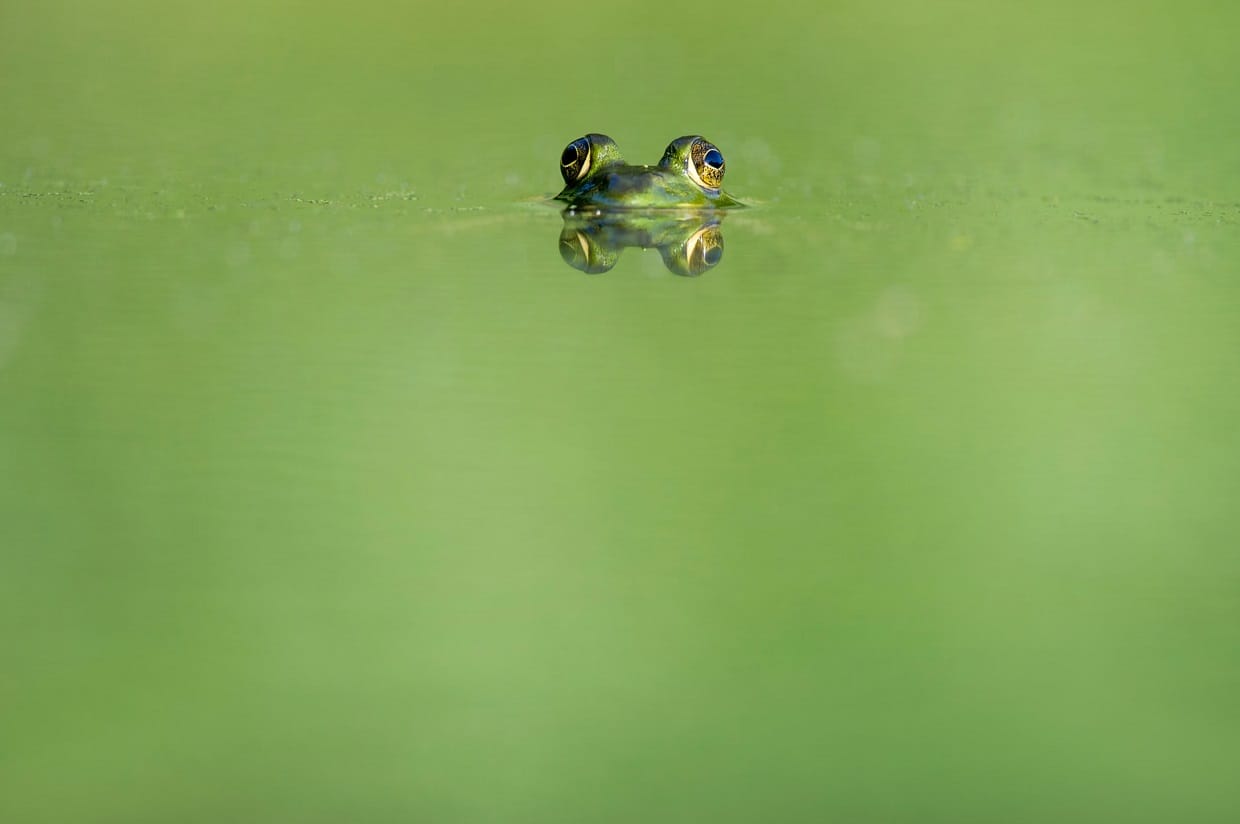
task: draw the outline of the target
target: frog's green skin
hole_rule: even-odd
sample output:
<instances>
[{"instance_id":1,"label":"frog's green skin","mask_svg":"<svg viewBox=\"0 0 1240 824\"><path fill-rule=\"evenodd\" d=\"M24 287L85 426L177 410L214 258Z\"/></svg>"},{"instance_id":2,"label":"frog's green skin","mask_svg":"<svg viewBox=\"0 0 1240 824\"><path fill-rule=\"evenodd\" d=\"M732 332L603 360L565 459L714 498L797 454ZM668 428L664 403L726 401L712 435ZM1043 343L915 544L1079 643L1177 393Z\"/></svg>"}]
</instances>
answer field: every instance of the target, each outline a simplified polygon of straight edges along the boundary
<instances>
[{"instance_id":1,"label":"frog's green skin","mask_svg":"<svg viewBox=\"0 0 1240 824\"><path fill-rule=\"evenodd\" d=\"M564 261L574 268L591 275L606 272L615 266L623 249L633 247L657 249L669 271L681 276L699 276L719 263L723 253L723 241L720 225L724 215L699 212L695 214L625 210L621 211L564 212L564 225L559 238L559 250Z\"/></svg>"},{"instance_id":2,"label":"frog's green skin","mask_svg":"<svg viewBox=\"0 0 1240 824\"><path fill-rule=\"evenodd\" d=\"M566 202L570 210L603 209L717 209L744 205L721 189L724 166L722 155L717 148L700 136L685 136L671 142L657 166L630 165L624 162L614 141L605 135L592 133L569 144L561 158L561 171L567 185L554 199Z\"/></svg>"}]
</instances>

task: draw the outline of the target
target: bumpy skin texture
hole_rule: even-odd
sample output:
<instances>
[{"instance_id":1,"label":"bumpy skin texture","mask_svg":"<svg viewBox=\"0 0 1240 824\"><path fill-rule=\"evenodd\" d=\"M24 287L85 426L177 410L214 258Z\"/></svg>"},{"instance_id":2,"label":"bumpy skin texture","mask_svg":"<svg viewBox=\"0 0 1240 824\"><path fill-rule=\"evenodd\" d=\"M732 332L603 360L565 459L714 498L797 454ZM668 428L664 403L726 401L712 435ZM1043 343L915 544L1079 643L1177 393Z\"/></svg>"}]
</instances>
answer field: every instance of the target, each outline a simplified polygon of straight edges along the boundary
<instances>
[{"instance_id":1,"label":"bumpy skin texture","mask_svg":"<svg viewBox=\"0 0 1240 824\"><path fill-rule=\"evenodd\" d=\"M700 136L684 136L671 143L657 166L628 165L624 162L614 141L604 135L592 133L568 145L561 159L561 170L567 185L555 198L567 203L570 209L708 209L734 207L743 205L721 189L724 166L719 150Z\"/></svg>"}]
</instances>

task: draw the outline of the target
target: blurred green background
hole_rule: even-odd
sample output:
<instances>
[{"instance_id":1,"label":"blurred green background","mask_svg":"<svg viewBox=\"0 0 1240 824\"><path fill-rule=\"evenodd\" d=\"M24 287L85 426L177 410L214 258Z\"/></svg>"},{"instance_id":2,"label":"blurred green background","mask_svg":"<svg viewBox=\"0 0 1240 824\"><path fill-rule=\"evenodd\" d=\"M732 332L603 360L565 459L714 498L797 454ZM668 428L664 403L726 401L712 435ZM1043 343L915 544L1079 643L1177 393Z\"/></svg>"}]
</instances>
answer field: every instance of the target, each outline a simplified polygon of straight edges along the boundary
<instances>
[{"instance_id":1,"label":"blurred green background","mask_svg":"<svg viewBox=\"0 0 1240 824\"><path fill-rule=\"evenodd\" d=\"M0 813L5 822L1235 821L1240 815L1240 558L1237 554L1240 369L1240 8L1227 2L883 2L660 4L155 3L4 2L0 14ZM728 157L728 189L758 206L727 218L724 261L698 279L675 278L652 251L628 249L613 272L588 278L559 261L557 211L531 200L556 192L561 148L587 130L612 134L631 161L652 163L678 134L705 133Z\"/></svg>"}]
</instances>

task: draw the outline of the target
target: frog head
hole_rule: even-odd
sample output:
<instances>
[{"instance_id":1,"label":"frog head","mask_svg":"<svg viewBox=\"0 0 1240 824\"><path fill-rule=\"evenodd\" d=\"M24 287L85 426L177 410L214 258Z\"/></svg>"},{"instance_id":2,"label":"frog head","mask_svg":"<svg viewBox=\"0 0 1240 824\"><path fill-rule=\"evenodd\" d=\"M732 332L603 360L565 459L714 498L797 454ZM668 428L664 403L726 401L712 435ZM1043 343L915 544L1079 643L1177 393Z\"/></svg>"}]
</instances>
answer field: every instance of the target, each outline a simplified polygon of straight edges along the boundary
<instances>
[{"instance_id":1,"label":"frog head","mask_svg":"<svg viewBox=\"0 0 1240 824\"><path fill-rule=\"evenodd\" d=\"M625 163L615 142L604 134L590 133L571 142L562 153L559 166L566 186L555 198L569 203L569 209L711 209L743 205L721 189L725 165L722 152L705 138L695 135L678 138L669 145L659 163L653 166L632 165Z\"/></svg>"}]
</instances>

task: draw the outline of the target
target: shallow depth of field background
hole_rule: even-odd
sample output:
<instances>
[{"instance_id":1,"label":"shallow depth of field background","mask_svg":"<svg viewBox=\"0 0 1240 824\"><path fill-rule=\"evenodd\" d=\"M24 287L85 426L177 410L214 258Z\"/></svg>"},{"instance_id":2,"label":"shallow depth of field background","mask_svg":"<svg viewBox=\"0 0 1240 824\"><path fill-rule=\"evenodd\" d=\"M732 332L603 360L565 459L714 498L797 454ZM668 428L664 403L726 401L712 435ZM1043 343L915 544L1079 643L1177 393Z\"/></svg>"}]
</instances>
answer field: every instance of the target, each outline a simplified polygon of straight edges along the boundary
<instances>
[{"instance_id":1,"label":"shallow depth of field background","mask_svg":"<svg viewBox=\"0 0 1240 824\"><path fill-rule=\"evenodd\" d=\"M927 2L523 4L30 2L0 4L0 820L26 822L1229 822L1240 816L1240 759L1240 63L1238 7L1223 2ZM563 145L589 130L610 133L632 162L654 163L672 137L702 132L725 152L728 190L756 206L726 218L724 260L700 279L675 278L652 250L628 249L613 272L586 277L558 258L557 165Z\"/></svg>"}]
</instances>

